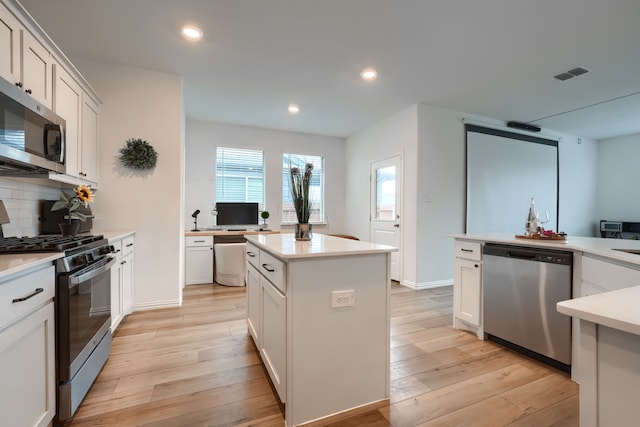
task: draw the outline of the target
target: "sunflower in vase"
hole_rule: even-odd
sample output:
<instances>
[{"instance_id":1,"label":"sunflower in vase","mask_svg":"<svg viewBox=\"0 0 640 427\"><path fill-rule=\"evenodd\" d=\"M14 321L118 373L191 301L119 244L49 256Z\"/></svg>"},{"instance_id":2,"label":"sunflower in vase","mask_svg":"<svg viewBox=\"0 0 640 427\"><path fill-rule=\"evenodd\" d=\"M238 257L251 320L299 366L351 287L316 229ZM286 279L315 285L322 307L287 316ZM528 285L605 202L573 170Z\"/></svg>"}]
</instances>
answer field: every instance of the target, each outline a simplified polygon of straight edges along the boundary
<instances>
[{"instance_id":1,"label":"sunflower in vase","mask_svg":"<svg viewBox=\"0 0 640 427\"><path fill-rule=\"evenodd\" d=\"M63 191L61 191L59 200L54 203L51 209L53 211L64 209L68 210L66 215L69 225L72 221L72 219L77 219L84 222L88 218L84 214L78 211L81 205L87 207L89 203L94 201L92 192L90 188L84 185L80 185L74 189L74 193L70 195Z\"/></svg>"}]
</instances>

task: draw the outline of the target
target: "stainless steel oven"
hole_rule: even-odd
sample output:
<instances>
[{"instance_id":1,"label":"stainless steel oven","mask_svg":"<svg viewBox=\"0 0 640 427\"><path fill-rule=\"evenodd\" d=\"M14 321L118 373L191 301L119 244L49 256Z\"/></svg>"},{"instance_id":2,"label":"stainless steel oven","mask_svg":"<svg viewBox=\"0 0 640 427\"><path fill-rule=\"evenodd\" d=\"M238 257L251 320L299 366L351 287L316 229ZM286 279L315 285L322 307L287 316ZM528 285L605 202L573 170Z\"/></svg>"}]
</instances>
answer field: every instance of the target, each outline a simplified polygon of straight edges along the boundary
<instances>
[{"instance_id":1,"label":"stainless steel oven","mask_svg":"<svg viewBox=\"0 0 640 427\"><path fill-rule=\"evenodd\" d=\"M56 269L57 275L56 312L58 384L58 406L57 417L60 422L72 417L104 365L111 351L111 268L115 262L115 258L110 256L111 248L106 242L100 241L88 248L82 247L70 252L63 258L57 261Z\"/></svg>"},{"instance_id":2,"label":"stainless steel oven","mask_svg":"<svg viewBox=\"0 0 640 427\"><path fill-rule=\"evenodd\" d=\"M66 420L74 414L86 394L109 356L111 349L111 303L110 299L111 287L111 268L116 259L105 255L80 269L67 273L59 273L57 281L57 342L59 391L58 396L58 420Z\"/></svg>"}]
</instances>

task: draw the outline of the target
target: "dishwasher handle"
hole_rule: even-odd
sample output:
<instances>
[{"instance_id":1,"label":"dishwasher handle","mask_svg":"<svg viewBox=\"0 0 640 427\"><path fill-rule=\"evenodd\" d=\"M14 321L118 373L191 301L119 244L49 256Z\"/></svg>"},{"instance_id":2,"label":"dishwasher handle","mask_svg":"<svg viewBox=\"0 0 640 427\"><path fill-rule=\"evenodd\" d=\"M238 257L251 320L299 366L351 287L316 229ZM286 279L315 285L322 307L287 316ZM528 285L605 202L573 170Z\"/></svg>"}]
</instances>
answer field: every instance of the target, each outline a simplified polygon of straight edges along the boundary
<instances>
[{"instance_id":1,"label":"dishwasher handle","mask_svg":"<svg viewBox=\"0 0 640 427\"><path fill-rule=\"evenodd\" d=\"M535 253L530 252L508 251L507 256L511 258L515 258L525 260L535 261L537 258L537 254Z\"/></svg>"}]
</instances>

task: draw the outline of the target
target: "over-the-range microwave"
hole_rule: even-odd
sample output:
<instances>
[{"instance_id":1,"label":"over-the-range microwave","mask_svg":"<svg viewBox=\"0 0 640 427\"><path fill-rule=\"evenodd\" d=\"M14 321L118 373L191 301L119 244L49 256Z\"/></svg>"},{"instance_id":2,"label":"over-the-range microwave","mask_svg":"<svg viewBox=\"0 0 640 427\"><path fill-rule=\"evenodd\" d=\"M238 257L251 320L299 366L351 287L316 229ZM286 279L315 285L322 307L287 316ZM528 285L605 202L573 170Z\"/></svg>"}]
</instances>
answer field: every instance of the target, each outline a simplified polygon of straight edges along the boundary
<instances>
[{"instance_id":1,"label":"over-the-range microwave","mask_svg":"<svg viewBox=\"0 0 640 427\"><path fill-rule=\"evenodd\" d=\"M21 88L4 79L0 78L0 175L20 175L36 173L47 173L51 171L59 173L65 173L65 144L64 131L66 121L36 100Z\"/></svg>"}]
</instances>

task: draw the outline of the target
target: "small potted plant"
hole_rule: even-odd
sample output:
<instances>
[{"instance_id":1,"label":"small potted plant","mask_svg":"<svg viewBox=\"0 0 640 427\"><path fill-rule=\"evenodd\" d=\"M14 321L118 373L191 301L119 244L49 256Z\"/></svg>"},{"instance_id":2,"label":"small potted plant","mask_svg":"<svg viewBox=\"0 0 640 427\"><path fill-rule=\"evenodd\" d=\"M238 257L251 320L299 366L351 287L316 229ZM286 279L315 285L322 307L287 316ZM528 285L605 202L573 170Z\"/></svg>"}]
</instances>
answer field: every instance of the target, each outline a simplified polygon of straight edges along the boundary
<instances>
[{"instance_id":1,"label":"small potted plant","mask_svg":"<svg viewBox=\"0 0 640 427\"><path fill-rule=\"evenodd\" d=\"M81 205L87 206L89 202L93 202L93 194L90 188L84 185L80 185L74 189L74 194L70 195L63 191L61 191L59 200L54 203L51 209L53 211L62 209L66 209L67 213L66 217L68 222L59 224L61 232L63 236L74 236L76 235L80 225L80 221L86 221L87 217L82 213L78 211Z\"/></svg>"},{"instance_id":2,"label":"small potted plant","mask_svg":"<svg viewBox=\"0 0 640 427\"><path fill-rule=\"evenodd\" d=\"M263 221L263 225L261 229L263 229L263 230L267 228L266 220L270 217L270 213L268 211L264 210L265 211L262 211L260 215Z\"/></svg>"}]
</instances>

